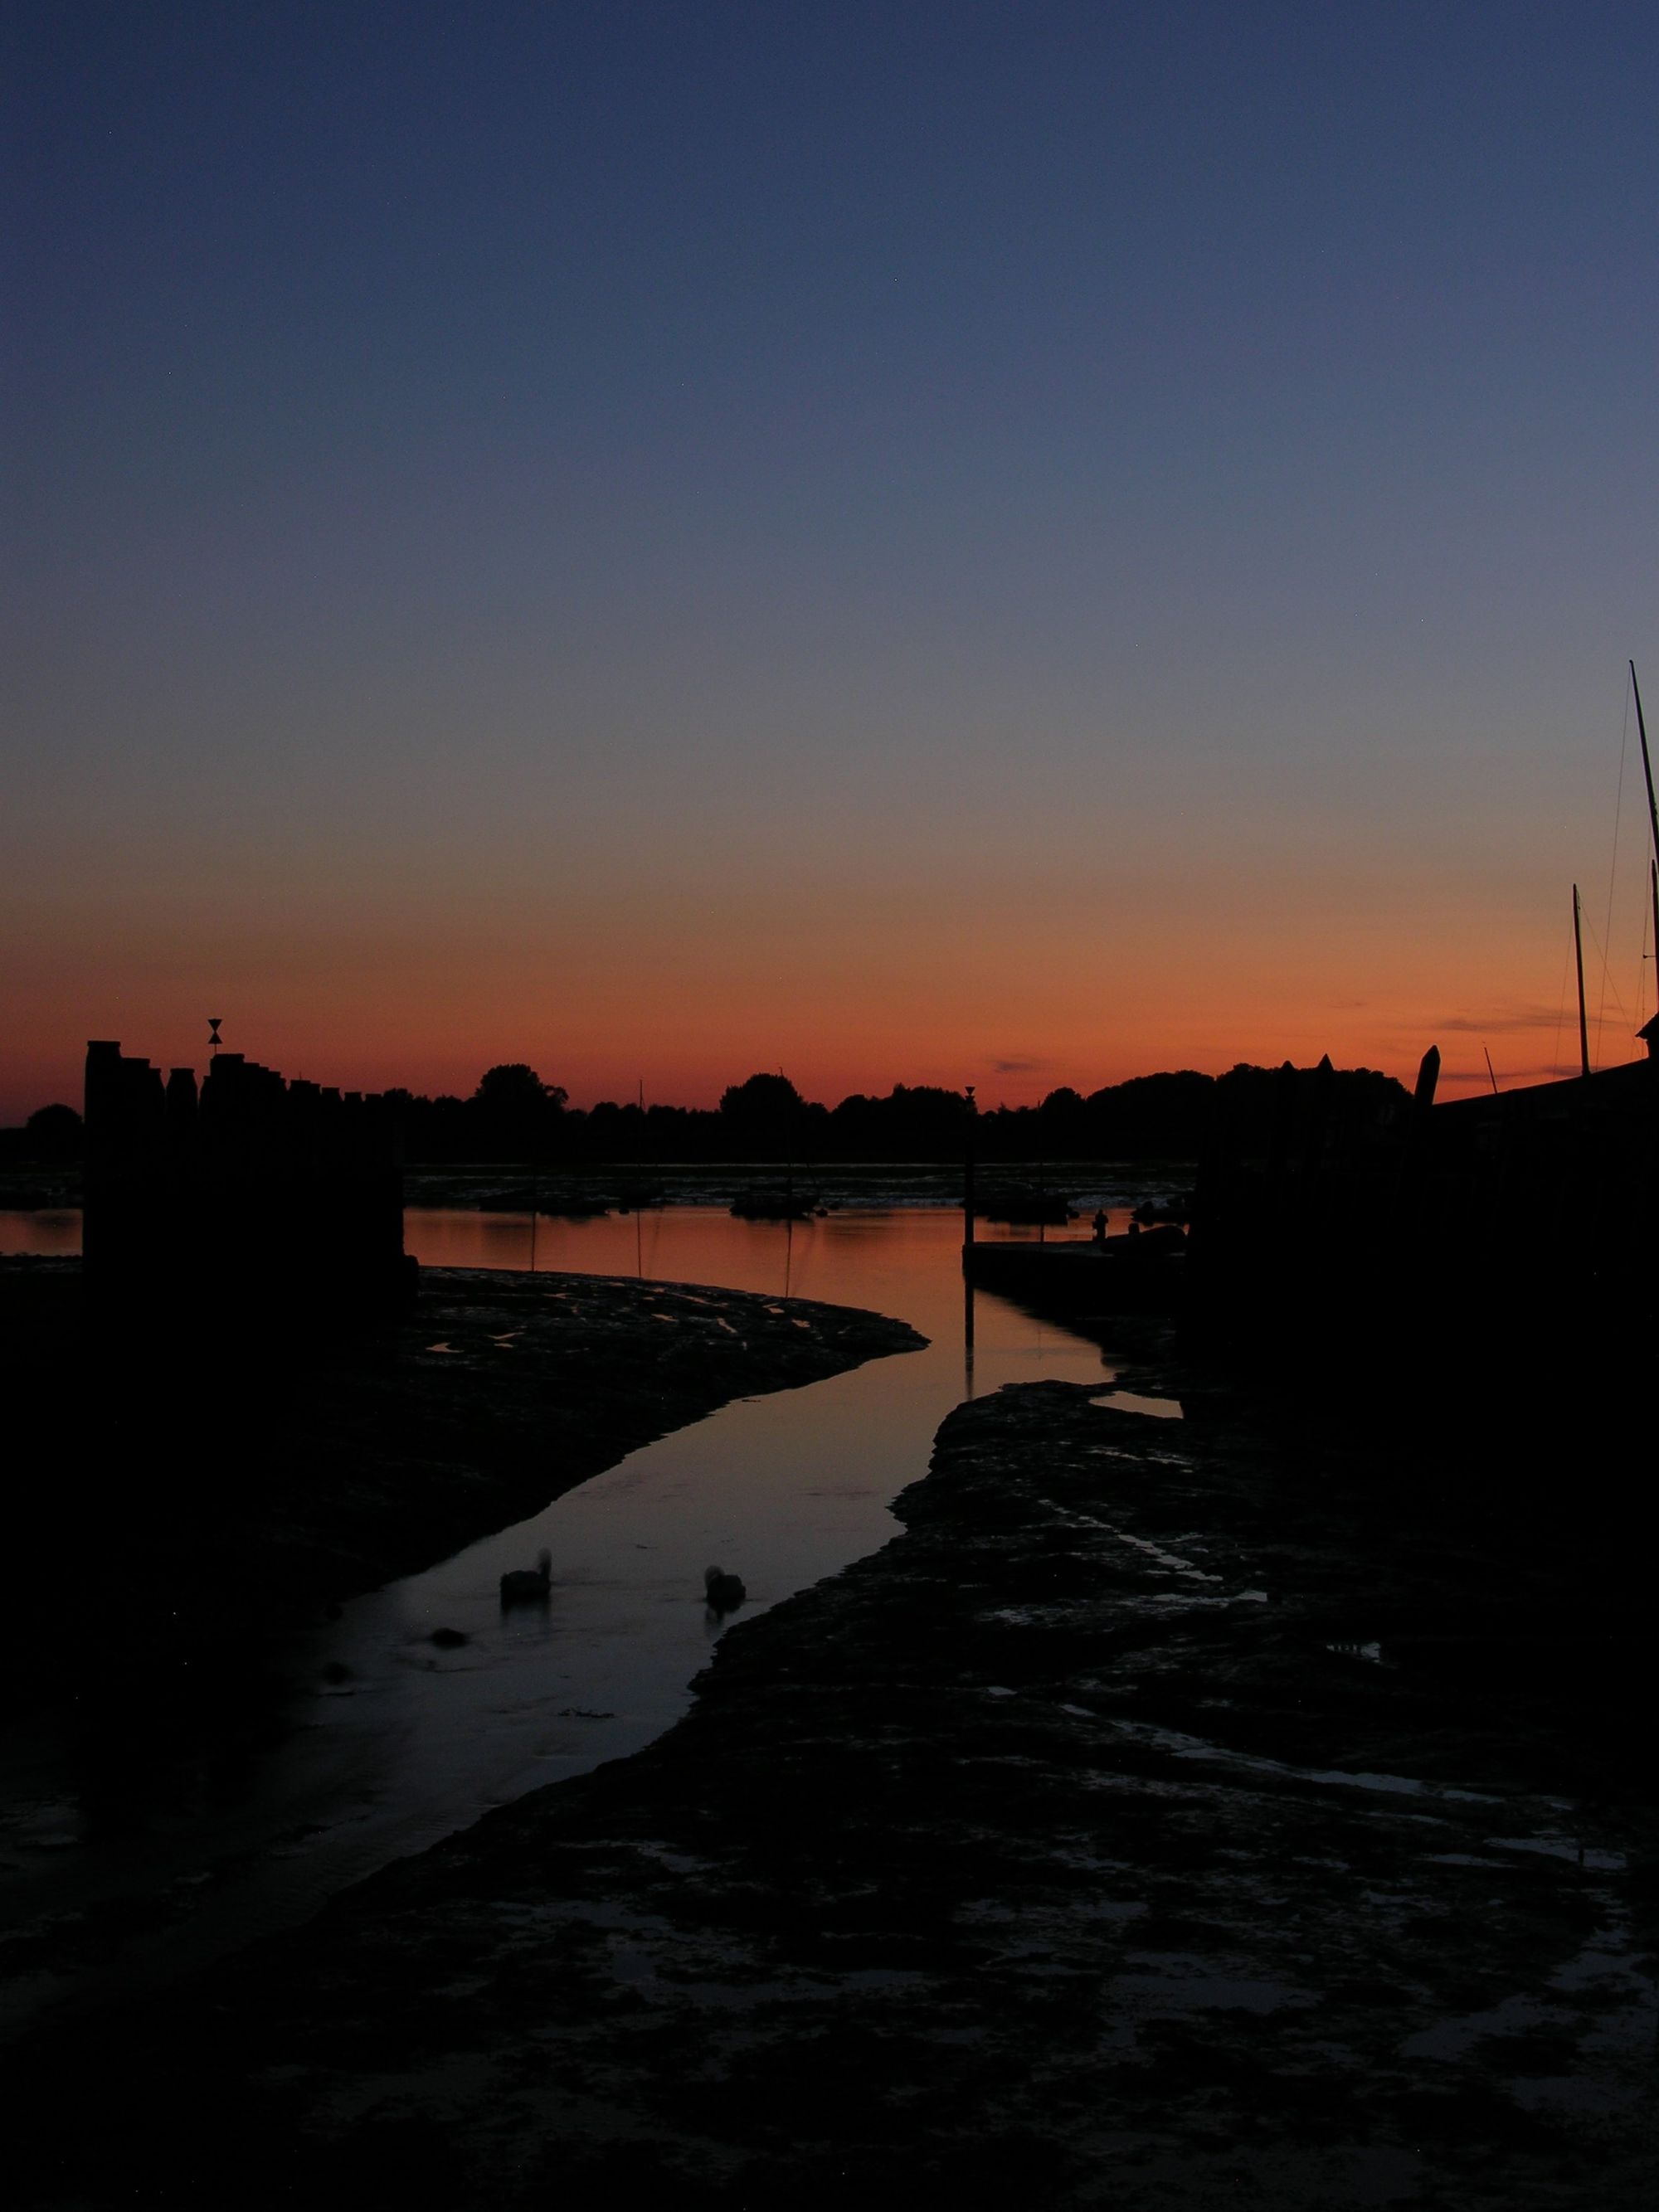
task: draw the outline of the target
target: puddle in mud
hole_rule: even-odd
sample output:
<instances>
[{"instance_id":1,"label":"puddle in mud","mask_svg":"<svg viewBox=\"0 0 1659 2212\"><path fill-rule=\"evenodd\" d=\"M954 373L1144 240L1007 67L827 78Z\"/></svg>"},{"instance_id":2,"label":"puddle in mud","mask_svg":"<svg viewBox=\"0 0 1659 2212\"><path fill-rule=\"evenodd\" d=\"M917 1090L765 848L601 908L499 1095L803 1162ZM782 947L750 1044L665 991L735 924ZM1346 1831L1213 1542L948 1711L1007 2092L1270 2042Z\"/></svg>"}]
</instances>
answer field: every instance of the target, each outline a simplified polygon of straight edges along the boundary
<instances>
[{"instance_id":1,"label":"puddle in mud","mask_svg":"<svg viewBox=\"0 0 1659 2212\"><path fill-rule=\"evenodd\" d=\"M1091 1403L1109 1409L1143 1414L1157 1419L1178 1420L1184 1419L1184 1410L1180 1401L1171 1398L1145 1395L1127 1390L1115 1390L1093 1398Z\"/></svg>"}]
</instances>

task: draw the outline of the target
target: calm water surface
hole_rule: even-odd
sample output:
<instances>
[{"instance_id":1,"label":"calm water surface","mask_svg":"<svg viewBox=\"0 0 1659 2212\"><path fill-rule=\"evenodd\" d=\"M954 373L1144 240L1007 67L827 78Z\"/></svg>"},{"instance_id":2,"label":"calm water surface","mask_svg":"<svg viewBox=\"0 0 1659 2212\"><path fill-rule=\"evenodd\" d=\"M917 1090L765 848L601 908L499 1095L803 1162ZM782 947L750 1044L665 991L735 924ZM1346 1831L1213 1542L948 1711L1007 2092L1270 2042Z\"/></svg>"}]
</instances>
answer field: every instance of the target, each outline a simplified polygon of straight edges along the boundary
<instances>
[{"instance_id":1,"label":"calm water surface","mask_svg":"<svg viewBox=\"0 0 1659 2212\"><path fill-rule=\"evenodd\" d=\"M701 1601L702 1568L714 1562L741 1575L750 1593L739 1622L879 1547L895 1530L890 1500L926 1471L933 1431L953 1405L1014 1379L1109 1380L1098 1348L981 1291L969 1316L958 1267L960 1216L939 1208L837 1214L802 1224L744 1223L707 1207L533 1224L535 1266L703 1284L861 1306L908 1321L931 1341L826 1382L736 1403L641 1450L522 1522L430 1569L353 1601L327 1628L296 1638L285 1657L285 1733L270 1750L211 1777L166 1767L152 1775L112 1830L89 1821L85 1784L49 1730L0 1741L0 1769L18 1812L0 1831L0 1887L8 1921L53 1935L118 1918L110 1901L145 1899L154 1910L72 1965L52 1953L0 1996L0 2026L18 2024L60 1998L166 1976L306 1915L336 1889L469 1823L487 1808L640 1747L677 1718L720 1629ZM428 1265L525 1267L532 1259L529 1216L410 1209L405 1243ZM531 1565L544 1545L555 1560L549 1606L501 1614L496 1583L505 1568ZM20 1249L19 1221L76 1249L78 1216L0 1218L0 1249ZM459 1629L471 1640L452 1653L431 1645L435 1628Z\"/></svg>"}]
</instances>

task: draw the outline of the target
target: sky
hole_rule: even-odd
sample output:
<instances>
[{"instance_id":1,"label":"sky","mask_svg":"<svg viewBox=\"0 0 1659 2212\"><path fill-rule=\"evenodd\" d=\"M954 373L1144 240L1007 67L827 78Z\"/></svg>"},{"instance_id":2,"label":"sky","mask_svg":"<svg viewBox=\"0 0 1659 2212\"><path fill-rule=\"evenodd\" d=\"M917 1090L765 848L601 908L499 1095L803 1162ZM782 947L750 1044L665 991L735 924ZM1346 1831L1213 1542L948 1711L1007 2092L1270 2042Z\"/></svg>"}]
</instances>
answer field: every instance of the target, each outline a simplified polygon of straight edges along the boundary
<instances>
[{"instance_id":1,"label":"sky","mask_svg":"<svg viewBox=\"0 0 1659 2212\"><path fill-rule=\"evenodd\" d=\"M572 1093L707 1103L754 1068L783 1067L810 1097L972 1080L988 1103L1174 1066L1332 1057L1405 1075L1437 1041L1450 1086L1534 1079L1571 1058L1571 884L1583 885L1593 1052L1620 1061L1655 995L1643 924L1646 826L1626 661L1659 679L1655 592L1658 13L1630 4L1066 4L1065 0L491 0L491 5L13 3L0 33L6 93L0 832L0 1120L78 1093L86 1039L199 1067L210 1012L248 1055L326 1083L469 1091L494 1061L526 1060Z\"/></svg>"}]
</instances>

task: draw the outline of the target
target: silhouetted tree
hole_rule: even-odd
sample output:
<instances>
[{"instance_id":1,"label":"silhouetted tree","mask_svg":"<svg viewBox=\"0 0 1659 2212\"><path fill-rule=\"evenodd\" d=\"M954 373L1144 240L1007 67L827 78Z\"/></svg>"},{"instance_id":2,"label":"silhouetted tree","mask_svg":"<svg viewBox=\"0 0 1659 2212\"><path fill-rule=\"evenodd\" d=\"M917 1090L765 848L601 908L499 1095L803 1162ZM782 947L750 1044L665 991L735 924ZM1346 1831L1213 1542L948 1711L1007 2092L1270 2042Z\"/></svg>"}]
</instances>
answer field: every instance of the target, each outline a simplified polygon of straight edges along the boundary
<instances>
[{"instance_id":1,"label":"silhouetted tree","mask_svg":"<svg viewBox=\"0 0 1659 2212\"><path fill-rule=\"evenodd\" d=\"M735 1119L755 1119L777 1115L797 1109L804 1103L795 1085L781 1073L757 1073L741 1084L728 1087L720 1097L720 1113Z\"/></svg>"},{"instance_id":2,"label":"silhouetted tree","mask_svg":"<svg viewBox=\"0 0 1659 2212\"><path fill-rule=\"evenodd\" d=\"M474 1103L489 1113L505 1114L562 1109L568 1102L568 1093L562 1087L544 1084L533 1068L524 1063L495 1065L484 1073L473 1096Z\"/></svg>"},{"instance_id":3,"label":"silhouetted tree","mask_svg":"<svg viewBox=\"0 0 1659 2212\"><path fill-rule=\"evenodd\" d=\"M568 1098L563 1087L544 1084L533 1068L522 1062L496 1065L485 1073L469 1104L481 1156L500 1159L543 1158L552 1149L558 1133L558 1121Z\"/></svg>"},{"instance_id":4,"label":"silhouetted tree","mask_svg":"<svg viewBox=\"0 0 1659 2212\"><path fill-rule=\"evenodd\" d=\"M907 1086L900 1083L885 1099L855 1093L842 1100L828 1119L833 1149L840 1157L905 1160L955 1159L962 1155L968 1111L964 1095L937 1086Z\"/></svg>"},{"instance_id":5,"label":"silhouetted tree","mask_svg":"<svg viewBox=\"0 0 1659 2212\"><path fill-rule=\"evenodd\" d=\"M804 1102L793 1084L780 1073L754 1073L742 1084L729 1087L721 1096L719 1112L738 1157L783 1157L801 1151Z\"/></svg>"},{"instance_id":6,"label":"silhouetted tree","mask_svg":"<svg viewBox=\"0 0 1659 2212\"><path fill-rule=\"evenodd\" d=\"M63 1103L52 1103L40 1109L28 1116L25 1125L26 1149L32 1157L45 1161L67 1161L82 1157L83 1133L82 1116L75 1109Z\"/></svg>"},{"instance_id":7,"label":"silhouetted tree","mask_svg":"<svg viewBox=\"0 0 1659 2212\"><path fill-rule=\"evenodd\" d=\"M636 1160L642 1156L647 1118L635 1101L619 1104L608 1099L596 1103L586 1115L585 1150L594 1158Z\"/></svg>"}]
</instances>

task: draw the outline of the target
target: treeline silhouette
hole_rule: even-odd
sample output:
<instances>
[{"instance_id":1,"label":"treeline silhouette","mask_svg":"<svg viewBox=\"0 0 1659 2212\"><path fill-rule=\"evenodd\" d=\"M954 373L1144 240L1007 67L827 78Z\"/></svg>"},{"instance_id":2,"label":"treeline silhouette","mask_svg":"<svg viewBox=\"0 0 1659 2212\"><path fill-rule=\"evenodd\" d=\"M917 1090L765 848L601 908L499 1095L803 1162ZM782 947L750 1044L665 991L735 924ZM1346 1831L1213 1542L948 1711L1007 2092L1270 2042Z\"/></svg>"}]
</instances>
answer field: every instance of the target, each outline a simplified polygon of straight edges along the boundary
<instances>
[{"instance_id":1,"label":"treeline silhouette","mask_svg":"<svg viewBox=\"0 0 1659 2212\"><path fill-rule=\"evenodd\" d=\"M969 1138L970 1109L964 1094L937 1086L897 1085L884 1097L851 1094L832 1108L805 1098L780 1073L757 1074L726 1090L716 1109L603 1101L585 1110L570 1105L562 1087L544 1083L532 1068L519 1063L489 1070L471 1097L425 1097L397 1090L386 1095L398 1110L406 1158L414 1164L535 1160L552 1164L802 1160L922 1162L962 1158ZM1268 1107L1278 1070L1242 1064L1219 1078L1187 1069L1133 1078L1086 1096L1062 1085L1035 1106L991 1108L972 1115L974 1150L981 1160L1031 1161L1044 1158L1195 1158L1219 1113L1255 1117ZM1362 1068L1334 1074L1340 1091L1383 1109L1407 1096L1395 1079Z\"/></svg>"},{"instance_id":2,"label":"treeline silhouette","mask_svg":"<svg viewBox=\"0 0 1659 2212\"><path fill-rule=\"evenodd\" d=\"M34 1111L21 1127L0 1128L0 1164L15 1160L36 1164L60 1165L78 1163L83 1156L84 1140L82 1117L75 1109L62 1103L52 1103Z\"/></svg>"},{"instance_id":3,"label":"treeline silhouette","mask_svg":"<svg viewBox=\"0 0 1659 2212\"><path fill-rule=\"evenodd\" d=\"M896 1085L884 1097L851 1094L832 1108L807 1099L781 1074L760 1073L726 1090L716 1109L603 1101L586 1109L570 1105L567 1091L521 1062L491 1067L471 1097L426 1097L396 1088L382 1095L394 1112L405 1160L412 1164L530 1162L573 1168L590 1164L815 1160L920 1162L960 1159L967 1145L970 1109L963 1093L937 1086ZM975 1156L987 1162L1073 1158L1196 1158L1224 1115L1231 1123L1252 1123L1273 1114L1279 1070L1243 1063L1218 1077L1189 1070L1152 1073L1085 1094L1060 1086L1034 1106L984 1108L972 1116ZM25 1131L0 1131L0 1157L66 1161L80 1157L80 1117L70 1108L52 1105L32 1115ZM1364 1068L1332 1073L1346 1108L1388 1114L1408 1096L1395 1079Z\"/></svg>"}]
</instances>

